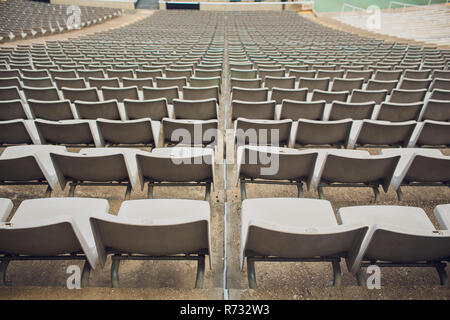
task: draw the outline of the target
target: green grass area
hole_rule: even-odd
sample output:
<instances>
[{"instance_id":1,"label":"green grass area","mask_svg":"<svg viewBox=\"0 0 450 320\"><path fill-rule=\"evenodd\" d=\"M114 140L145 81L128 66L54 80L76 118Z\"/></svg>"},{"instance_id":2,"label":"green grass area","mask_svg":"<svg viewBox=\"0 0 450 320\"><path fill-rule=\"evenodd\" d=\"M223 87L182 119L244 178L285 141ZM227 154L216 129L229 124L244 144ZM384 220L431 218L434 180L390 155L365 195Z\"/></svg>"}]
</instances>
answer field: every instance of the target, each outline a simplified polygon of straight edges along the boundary
<instances>
[{"instance_id":1,"label":"green grass area","mask_svg":"<svg viewBox=\"0 0 450 320\"><path fill-rule=\"evenodd\" d=\"M364 9L371 5L376 5L383 9L389 8L390 0L315 0L315 10L318 12L334 12L341 11L343 3L346 3L357 7L364 8ZM394 1L405 3L419 5L427 5L430 0L396 0ZM434 4L445 3L447 0L432 0L431 3ZM393 5L392 8L398 7Z\"/></svg>"}]
</instances>

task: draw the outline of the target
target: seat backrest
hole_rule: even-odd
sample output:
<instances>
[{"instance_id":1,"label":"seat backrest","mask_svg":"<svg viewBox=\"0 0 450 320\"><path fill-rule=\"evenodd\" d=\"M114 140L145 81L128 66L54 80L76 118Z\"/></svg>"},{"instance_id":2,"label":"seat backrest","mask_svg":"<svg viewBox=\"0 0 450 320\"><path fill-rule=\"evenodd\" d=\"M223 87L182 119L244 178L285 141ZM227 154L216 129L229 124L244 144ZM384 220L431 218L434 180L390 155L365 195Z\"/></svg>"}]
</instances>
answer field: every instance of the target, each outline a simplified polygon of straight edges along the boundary
<instances>
[{"instance_id":1,"label":"seat backrest","mask_svg":"<svg viewBox=\"0 0 450 320\"><path fill-rule=\"evenodd\" d=\"M276 102L274 101L257 102L253 102L234 100L232 103L232 119L233 121L240 117L250 119L260 119L273 120L275 116L275 110Z\"/></svg>"},{"instance_id":2,"label":"seat backrest","mask_svg":"<svg viewBox=\"0 0 450 320\"><path fill-rule=\"evenodd\" d=\"M156 99L165 98L169 104L172 104L174 99L179 99L179 91L178 86L171 86L173 87L157 88L147 87L143 87L143 92L144 100L152 100Z\"/></svg>"},{"instance_id":3,"label":"seat backrest","mask_svg":"<svg viewBox=\"0 0 450 320\"><path fill-rule=\"evenodd\" d=\"M94 102L80 101L76 101L75 106L80 119L92 119L103 118L113 120L121 120L120 114L118 108L118 104L117 100L107 100L109 101Z\"/></svg>"},{"instance_id":4,"label":"seat backrest","mask_svg":"<svg viewBox=\"0 0 450 320\"><path fill-rule=\"evenodd\" d=\"M23 87L23 91L27 100L34 99L32 100L49 101L56 101L60 100L60 97L58 93L57 88L53 87L43 88L37 88Z\"/></svg>"},{"instance_id":5,"label":"seat backrest","mask_svg":"<svg viewBox=\"0 0 450 320\"><path fill-rule=\"evenodd\" d=\"M109 87L120 88L120 85L119 78L97 78L89 77L88 79L90 86L90 87L94 87L100 90L103 88L101 87Z\"/></svg>"},{"instance_id":6,"label":"seat backrest","mask_svg":"<svg viewBox=\"0 0 450 320\"><path fill-rule=\"evenodd\" d=\"M122 102L124 99L139 100L138 89L135 85L130 87L117 88L111 87L102 87L102 91L104 100L112 100L114 99L118 101L118 102Z\"/></svg>"},{"instance_id":7,"label":"seat backrest","mask_svg":"<svg viewBox=\"0 0 450 320\"><path fill-rule=\"evenodd\" d=\"M206 120L202 121L198 120L181 120L164 118L162 121L162 126L164 143L187 146L202 145L208 145L217 144L218 132L217 130L218 126L218 120Z\"/></svg>"},{"instance_id":8,"label":"seat backrest","mask_svg":"<svg viewBox=\"0 0 450 320\"><path fill-rule=\"evenodd\" d=\"M2 101L0 99L0 121L10 120L17 119L27 119L27 116L24 110L23 104L22 100L18 99L14 100L10 100Z\"/></svg>"},{"instance_id":9,"label":"seat backrest","mask_svg":"<svg viewBox=\"0 0 450 320\"><path fill-rule=\"evenodd\" d=\"M385 101L386 97L387 97L388 91L384 89L382 90L364 90L354 89L350 97L350 102L354 103L367 102L373 101L377 104L380 104Z\"/></svg>"},{"instance_id":10,"label":"seat backrest","mask_svg":"<svg viewBox=\"0 0 450 320\"><path fill-rule=\"evenodd\" d=\"M284 99L282 103L281 111L280 115L280 119L291 119L295 121L301 118L306 119L317 120L321 120L323 117L326 101L315 101L311 102L303 101L296 101L288 99Z\"/></svg>"},{"instance_id":11,"label":"seat backrest","mask_svg":"<svg viewBox=\"0 0 450 320\"><path fill-rule=\"evenodd\" d=\"M329 86L330 80L330 78L308 78L300 77L299 82L298 88L307 88L309 93L316 89L320 90L327 91Z\"/></svg>"},{"instance_id":12,"label":"seat backrest","mask_svg":"<svg viewBox=\"0 0 450 320\"><path fill-rule=\"evenodd\" d=\"M351 103L335 101L332 104L330 113L329 120L340 120L349 118L355 120L370 119L372 115L374 110L375 104L374 102L356 103Z\"/></svg>"},{"instance_id":13,"label":"seat backrest","mask_svg":"<svg viewBox=\"0 0 450 320\"><path fill-rule=\"evenodd\" d=\"M50 77L42 78L34 78L22 77L22 81L25 87L26 86L32 88L45 88L52 87L53 85L52 79Z\"/></svg>"},{"instance_id":14,"label":"seat backrest","mask_svg":"<svg viewBox=\"0 0 450 320\"><path fill-rule=\"evenodd\" d=\"M50 156L61 186L63 190L68 181L74 181L107 182L124 181L129 181L128 171L127 170L124 155L120 153L102 156L85 156L78 154L68 153L50 153Z\"/></svg>"},{"instance_id":15,"label":"seat backrest","mask_svg":"<svg viewBox=\"0 0 450 320\"><path fill-rule=\"evenodd\" d=\"M69 100L49 101L44 101L29 99L28 102L29 107L34 119L42 119L54 121L74 119L74 115Z\"/></svg>"},{"instance_id":16,"label":"seat backrest","mask_svg":"<svg viewBox=\"0 0 450 320\"><path fill-rule=\"evenodd\" d=\"M14 121L0 121L0 145L11 145L28 144L32 144L33 141L25 126L24 122L20 120Z\"/></svg>"},{"instance_id":17,"label":"seat backrest","mask_svg":"<svg viewBox=\"0 0 450 320\"><path fill-rule=\"evenodd\" d=\"M314 121L303 119L299 119L295 139L295 145L321 145L342 146L345 148L347 145L352 125L352 121L348 119L337 121Z\"/></svg>"},{"instance_id":18,"label":"seat backrest","mask_svg":"<svg viewBox=\"0 0 450 320\"><path fill-rule=\"evenodd\" d=\"M97 119L96 123L99 130L100 137L105 144L125 144L138 145L142 144L146 145L151 144L153 145L155 140L153 135L151 122L149 119L135 120L123 121L111 120Z\"/></svg>"},{"instance_id":19,"label":"seat backrest","mask_svg":"<svg viewBox=\"0 0 450 320\"><path fill-rule=\"evenodd\" d=\"M66 99L70 100L73 104L76 100L80 101L84 101L95 102L100 101L99 95L97 90L96 88L74 89L76 88L62 88L61 90L64 97Z\"/></svg>"},{"instance_id":20,"label":"seat backrest","mask_svg":"<svg viewBox=\"0 0 450 320\"><path fill-rule=\"evenodd\" d=\"M316 101L323 100L327 102L325 103L331 103L335 101L337 101L346 102L350 92L346 91L335 92L325 91L315 89L313 92L312 96L311 101Z\"/></svg>"},{"instance_id":21,"label":"seat backrest","mask_svg":"<svg viewBox=\"0 0 450 320\"><path fill-rule=\"evenodd\" d=\"M198 100L211 99L213 98L219 101L219 87L217 86L212 86L208 87L183 87L183 99L188 100Z\"/></svg>"},{"instance_id":22,"label":"seat backrest","mask_svg":"<svg viewBox=\"0 0 450 320\"><path fill-rule=\"evenodd\" d=\"M174 113L175 119L191 119L202 120L217 119L217 103L216 99L196 100L185 100L173 99Z\"/></svg>"},{"instance_id":23,"label":"seat backrest","mask_svg":"<svg viewBox=\"0 0 450 320\"><path fill-rule=\"evenodd\" d=\"M16 87L0 87L0 101L20 100L22 98L19 93L19 89Z\"/></svg>"},{"instance_id":24,"label":"seat backrest","mask_svg":"<svg viewBox=\"0 0 450 320\"><path fill-rule=\"evenodd\" d=\"M269 88L270 90L274 87L290 89L294 89L295 87L295 77L282 77L266 76L264 79L264 87Z\"/></svg>"},{"instance_id":25,"label":"seat backrest","mask_svg":"<svg viewBox=\"0 0 450 320\"><path fill-rule=\"evenodd\" d=\"M389 101L389 102L394 103L406 103L423 102L427 91L426 89L409 90L399 89L394 89L391 94Z\"/></svg>"},{"instance_id":26,"label":"seat backrest","mask_svg":"<svg viewBox=\"0 0 450 320\"><path fill-rule=\"evenodd\" d=\"M53 122L49 121L36 120L35 123L40 139L43 144L53 144L76 145L94 145L94 140L93 135L91 131L89 123L86 121L81 121L70 123Z\"/></svg>"}]
</instances>

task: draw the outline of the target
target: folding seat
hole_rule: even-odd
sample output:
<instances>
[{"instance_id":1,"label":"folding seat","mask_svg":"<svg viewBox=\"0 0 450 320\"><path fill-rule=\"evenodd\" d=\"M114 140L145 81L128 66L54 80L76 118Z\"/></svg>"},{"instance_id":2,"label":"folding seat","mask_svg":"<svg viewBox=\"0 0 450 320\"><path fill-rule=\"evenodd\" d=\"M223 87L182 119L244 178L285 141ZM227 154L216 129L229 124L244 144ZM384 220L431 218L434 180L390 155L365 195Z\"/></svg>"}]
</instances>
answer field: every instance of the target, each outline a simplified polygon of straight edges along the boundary
<instances>
[{"instance_id":1,"label":"folding seat","mask_svg":"<svg viewBox=\"0 0 450 320\"><path fill-rule=\"evenodd\" d=\"M166 78L176 78L185 77L189 82L189 80L192 75L192 70L190 69L171 69L167 68L165 71Z\"/></svg>"},{"instance_id":2,"label":"folding seat","mask_svg":"<svg viewBox=\"0 0 450 320\"><path fill-rule=\"evenodd\" d=\"M0 145L3 146L10 145L33 144L40 144L39 137L34 134L30 124L22 119L17 119L15 120L0 121Z\"/></svg>"},{"instance_id":3,"label":"folding seat","mask_svg":"<svg viewBox=\"0 0 450 320\"><path fill-rule=\"evenodd\" d=\"M120 88L120 83L118 78L95 78L89 77L88 80L89 83L91 88L93 87L99 89L97 90L101 90L103 87L116 88Z\"/></svg>"},{"instance_id":4,"label":"folding seat","mask_svg":"<svg viewBox=\"0 0 450 320\"><path fill-rule=\"evenodd\" d=\"M345 70L323 70L319 69L317 72L317 78L330 78L330 79L332 82L334 78L343 78Z\"/></svg>"},{"instance_id":5,"label":"folding seat","mask_svg":"<svg viewBox=\"0 0 450 320\"><path fill-rule=\"evenodd\" d=\"M19 93L19 89L16 87L0 87L0 101L20 100L25 100L25 98L21 91Z\"/></svg>"},{"instance_id":6,"label":"folding seat","mask_svg":"<svg viewBox=\"0 0 450 320\"><path fill-rule=\"evenodd\" d=\"M424 101L427 90L425 89L410 90L398 89L394 89L391 94L389 100L389 102L394 103L403 103L403 104L407 103L422 102Z\"/></svg>"},{"instance_id":7,"label":"folding seat","mask_svg":"<svg viewBox=\"0 0 450 320\"><path fill-rule=\"evenodd\" d=\"M231 88L235 87L246 88L261 88L262 86L262 80L260 79L243 79L231 78Z\"/></svg>"},{"instance_id":8,"label":"folding seat","mask_svg":"<svg viewBox=\"0 0 450 320\"><path fill-rule=\"evenodd\" d=\"M152 100L156 99L165 98L169 104L172 104L174 99L179 99L179 90L178 86L173 86L171 87L157 88L147 87L143 87L143 94L144 100Z\"/></svg>"},{"instance_id":9,"label":"folding seat","mask_svg":"<svg viewBox=\"0 0 450 320\"><path fill-rule=\"evenodd\" d=\"M289 119L296 120L302 118L314 120L320 120L322 119L325 107L325 101L318 101L308 102L304 101L287 99L283 99L279 117L275 118L284 119Z\"/></svg>"},{"instance_id":10,"label":"folding seat","mask_svg":"<svg viewBox=\"0 0 450 320\"><path fill-rule=\"evenodd\" d=\"M275 116L275 111L276 103L275 101L255 102L241 101L237 100L232 100L232 121L233 121L240 117L250 119L273 120Z\"/></svg>"},{"instance_id":11,"label":"folding seat","mask_svg":"<svg viewBox=\"0 0 450 320\"><path fill-rule=\"evenodd\" d=\"M317 181L317 186L315 186L318 191L320 199L324 198L323 187L368 187L373 189L375 197L375 203L378 199L379 195L379 186L381 185L386 193L389 187L397 165L401 156L381 155L371 155L367 152L355 153L351 152L357 150L340 150L345 152L338 154L332 151L327 153L324 161L322 162Z\"/></svg>"},{"instance_id":12,"label":"folding seat","mask_svg":"<svg viewBox=\"0 0 450 320\"><path fill-rule=\"evenodd\" d=\"M93 78L100 79L105 78L105 74L103 70L104 69L91 69L87 70L78 70L77 73L79 77L84 78L85 81L89 81L89 78Z\"/></svg>"},{"instance_id":13,"label":"folding seat","mask_svg":"<svg viewBox=\"0 0 450 320\"><path fill-rule=\"evenodd\" d=\"M331 90L332 91L350 91L350 92L355 89L362 89L363 84L365 79L361 78L346 79L342 78L335 78L332 85Z\"/></svg>"},{"instance_id":14,"label":"folding seat","mask_svg":"<svg viewBox=\"0 0 450 320\"><path fill-rule=\"evenodd\" d=\"M295 77L278 77L266 76L264 82L264 87L265 87L271 90L273 87L289 89L294 89L295 87Z\"/></svg>"},{"instance_id":15,"label":"folding seat","mask_svg":"<svg viewBox=\"0 0 450 320\"><path fill-rule=\"evenodd\" d=\"M97 89L95 88L87 88L83 89L69 88L63 87L61 90L62 94L64 98L70 100L71 104L78 100L79 101L86 101L95 102L100 101L99 95Z\"/></svg>"},{"instance_id":16,"label":"folding seat","mask_svg":"<svg viewBox=\"0 0 450 320\"><path fill-rule=\"evenodd\" d=\"M76 71L74 70L62 70L50 69L49 72L53 81L56 77L63 78L77 78L78 76Z\"/></svg>"},{"instance_id":17,"label":"folding seat","mask_svg":"<svg viewBox=\"0 0 450 320\"><path fill-rule=\"evenodd\" d=\"M22 185L46 185L47 187L45 194L48 198L58 183L55 171L49 156L49 152L66 150L65 146L28 145L26 146L14 146L5 148L0 157L0 184L9 186Z\"/></svg>"},{"instance_id":18,"label":"folding seat","mask_svg":"<svg viewBox=\"0 0 450 320\"><path fill-rule=\"evenodd\" d=\"M158 145L160 125L158 121L153 121L149 118L144 118L142 119L121 121L117 120L97 119L96 122L99 132L101 144L105 146L122 145L131 145L135 146L140 145L149 146L153 148Z\"/></svg>"},{"instance_id":19,"label":"folding seat","mask_svg":"<svg viewBox=\"0 0 450 320\"><path fill-rule=\"evenodd\" d=\"M292 127L292 120L288 119L282 120L254 120L242 118L237 118L234 123L235 139L238 146L247 144L256 145L288 146Z\"/></svg>"},{"instance_id":20,"label":"folding seat","mask_svg":"<svg viewBox=\"0 0 450 320\"><path fill-rule=\"evenodd\" d=\"M431 72L431 70L405 70L403 76L403 78L414 79L426 79L430 78Z\"/></svg>"},{"instance_id":21,"label":"folding seat","mask_svg":"<svg viewBox=\"0 0 450 320\"><path fill-rule=\"evenodd\" d=\"M330 80L330 78L305 78L301 77L299 80L298 88L308 88L308 92L312 92L316 89L320 90L327 91L329 86Z\"/></svg>"},{"instance_id":22,"label":"folding seat","mask_svg":"<svg viewBox=\"0 0 450 320\"><path fill-rule=\"evenodd\" d=\"M258 70L256 69L252 69L248 70L244 69L230 69L230 76L231 78L244 79L256 79L258 78L257 74Z\"/></svg>"},{"instance_id":23,"label":"folding seat","mask_svg":"<svg viewBox=\"0 0 450 320\"><path fill-rule=\"evenodd\" d=\"M156 77L156 84L158 88L166 88L170 87L177 86L180 91L182 90L183 86L185 86L187 85L187 81L186 77L172 78L166 78Z\"/></svg>"},{"instance_id":24,"label":"folding seat","mask_svg":"<svg viewBox=\"0 0 450 320\"><path fill-rule=\"evenodd\" d=\"M94 120L98 118L103 118L113 120L119 120L124 118L121 114L117 100L109 100L98 102L78 101L78 99L75 103L75 108L78 115L79 119L89 119Z\"/></svg>"},{"instance_id":25,"label":"folding seat","mask_svg":"<svg viewBox=\"0 0 450 320\"><path fill-rule=\"evenodd\" d=\"M450 90L450 79L448 79L434 78L432 82L430 87L430 91L437 89L444 90Z\"/></svg>"},{"instance_id":26,"label":"folding seat","mask_svg":"<svg viewBox=\"0 0 450 320\"><path fill-rule=\"evenodd\" d=\"M450 121L450 102L448 101L436 100L432 99L428 99L423 109L422 115L419 120L425 120L446 121Z\"/></svg>"},{"instance_id":27,"label":"folding seat","mask_svg":"<svg viewBox=\"0 0 450 320\"><path fill-rule=\"evenodd\" d=\"M20 91L22 88L22 83L19 78L15 77L10 77L6 78L0 78L0 88L11 87L17 87Z\"/></svg>"},{"instance_id":28,"label":"folding seat","mask_svg":"<svg viewBox=\"0 0 450 320\"><path fill-rule=\"evenodd\" d=\"M415 148L404 148L400 149L383 149L380 154L387 155L392 155L401 156L401 160L396 169L392 181L392 187L397 193L398 200L402 200L402 186L440 186L447 187L450 183L450 156L446 156L442 155L441 151L437 149Z\"/></svg>"},{"instance_id":29,"label":"folding seat","mask_svg":"<svg viewBox=\"0 0 450 320\"><path fill-rule=\"evenodd\" d=\"M77 118L77 114L69 100L45 101L29 99L28 104L32 118L37 119L42 119L54 121L62 120L73 119Z\"/></svg>"},{"instance_id":30,"label":"folding seat","mask_svg":"<svg viewBox=\"0 0 450 320\"><path fill-rule=\"evenodd\" d=\"M121 260L135 259L150 260L192 260L197 261L197 274L195 284L195 288L201 288L203 284L205 265L205 255L211 255L210 249L211 245L210 234L210 211L209 204L203 201L175 199L128 200L122 203L117 216L109 214L98 215L91 217L90 222L98 245L97 249L103 265L108 254L112 254L111 281L113 287L119 287L119 266ZM162 219L168 220L164 224L156 223ZM192 213L186 218L186 210ZM111 234L120 235L112 238ZM174 238L173 234L178 234Z\"/></svg>"},{"instance_id":31,"label":"folding seat","mask_svg":"<svg viewBox=\"0 0 450 320\"><path fill-rule=\"evenodd\" d=\"M27 105L23 103L19 98L14 100L10 100L0 101L0 121L19 119L32 119L32 116Z\"/></svg>"},{"instance_id":32,"label":"folding seat","mask_svg":"<svg viewBox=\"0 0 450 320\"><path fill-rule=\"evenodd\" d=\"M434 70L432 73L432 77L433 79L437 78L442 79L450 79L450 71L448 70Z\"/></svg>"},{"instance_id":33,"label":"folding seat","mask_svg":"<svg viewBox=\"0 0 450 320\"><path fill-rule=\"evenodd\" d=\"M369 80L365 89L366 90L374 91L378 90L387 90L389 95L390 93L391 95L392 90L396 88L398 84L398 80L388 80L384 81L380 80L371 80L373 79Z\"/></svg>"},{"instance_id":34,"label":"folding seat","mask_svg":"<svg viewBox=\"0 0 450 320\"><path fill-rule=\"evenodd\" d=\"M156 77L163 77L163 71L161 70L135 70L136 78L151 78L155 81Z\"/></svg>"},{"instance_id":35,"label":"folding seat","mask_svg":"<svg viewBox=\"0 0 450 320\"><path fill-rule=\"evenodd\" d=\"M135 188L137 181L137 169L134 163L134 158L137 151L132 149L122 148L89 148L87 149L81 149L79 153L65 152L50 152L51 160L55 169L58 180L62 190L64 190L67 184L70 184L69 196L73 197L77 186L126 186L125 200L129 200L131 190Z\"/></svg>"},{"instance_id":36,"label":"folding seat","mask_svg":"<svg viewBox=\"0 0 450 320\"><path fill-rule=\"evenodd\" d=\"M108 69L106 71L108 78L118 78L120 82L125 77L130 78L134 78L134 74L133 70L124 70ZM118 67L117 65L116 68Z\"/></svg>"},{"instance_id":37,"label":"folding seat","mask_svg":"<svg viewBox=\"0 0 450 320\"><path fill-rule=\"evenodd\" d=\"M180 146L200 146L211 147L217 145L218 133L218 120L214 119L210 120L196 120L174 119L164 118L162 122L163 142L164 146L171 146L175 145Z\"/></svg>"},{"instance_id":38,"label":"folding seat","mask_svg":"<svg viewBox=\"0 0 450 320\"><path fill-rule=\"evenodd\" d=\"M268 95L269 89L267 88L245 88L233 87L232 90L232 100L249 101L257 102L258 101L267 101L268 99Z\"/></svg>"},{"instance_id":39,"label":"folding seat","mask_svg":"<svg viewBox=\"0 0 450 320\"><path fill-rule=\"evenodd\" d=\"M216 99L194 100L187 100L173 99L174 119L187 119L204 120L217 119L217 103Z\"/></svg>"},{"instance_id":40,"label":"folding seat","mask_svg":"<svg viewBox=\"0 0 450 320\"><path fill-rule=\"evenodd\" d=\"M230 62L230 69L239 70L253 70L253 63L249 62L240 63L236 62Z\"/></svg>"},{"instance_id":41,"label":"folding seat","mask_svg":"<svg viewBox=\"0 0 450 320\"><path fill-rule=\"evenodd\" d=\"M285 75L286 70L284 69L268 69L258 68L258 77L264 80L265 82L265 77L268 76L278 78L283 78Z\"/></svg>"},{"instance_id":42,"label":"folding seat","mask_svg":"<svg viewBox=\"0 0 450 320\"><path fill-rule=\"evenodd\" d=\"M221 77L204 78L200 78L196 77L192 76L189 81L189 85L192 87L206 87L215 86L219 87L219 91L220 90L221 82Z\"/></svg>"},{"instance_id":43,"label":"folding seat","mask_svg":"<svg viewBox=\"0 0 450 320\"><path fill-rule=\"evenodd\" d=\"M16 78L21 79L22 75L20 70L16 69L11 69L7 70L0 70L0 78Z\"/></svg>"},{"instance_id":44,"label":"folding seat","mask_svg":"<svg viewBox=\"0 0 450 320\"><path fill-rule=\"evenodd\" d=\"M212 70L206 69L195 69L194 72L195 77L202 78L221 77L222 75L222 69L210 69Z\"/></svg>"},{"instance_id":45,"label":"folding seat","mask_svg":"<svg viewBox=\"0 0 450 320\"><path fill-rule=\"evenodd\" d=\"M294 128L291 145L295 148L310 145L330 145L336 148L346 148L349 138L352 125L352 119L346 119L334 121L324 121L310 120L301 118L297 120L297 124Z\"/></svg>"},{"instance_id":46,"label":"folding seat","mask_svg":"<svg viewBox=\"0 0 450 320\"><path fill-rule=\"evenodd\" d=\"M413 121L399 122L393 122L373 120L364 120L354 124L354 129L348 145L353 149L357 146L367 147L365 146L375 146L386 145L396 147L407 147L414 131L416 127L417 122Z\"/></svg>"},{"instance_id":47,"label":"folding seat","mask_svg":"<svg viewBox=\"0 0 450 320\"><path fill-rule=\"evenodd\" d=\"M141 91L144 86L149 87L153 87L153 79L151 78L129 78L123 77L122 79L123 87L128 87L135 86Z\"/></svg>"},{"instance_id":48,"label":"folding seat","mask_svg":"<svg viewBox=\"0 0 450 320\"><path fill-rule=\"evenodd\" d=\"M97 135L95 124L90 123L88 120L76 120L56 121L52 121L37 119L34 123L42 144L72 145L91 145L99 147L101 145Z\"/></svg>"},{"instance_id":49,"label":"folding seat","mask_svg":"<svg viewBox=\"0 0 450 320\"><path fill-rule=\"evenodd\" d=\"M53 87L53 83L51 78L50 77L46 78L32 78L22 77L22 81L23 85L32 88L42 88Z\"/></svg>"},{"instance_id":50,"label":"folding seat","mask_svg":"<svg viewBox=\"0 0 450 320\"><path fill-rule=\"evenodd\" d=\"M398 88L401 89L413 90L420 89L427 89L429 88L432 81L432 79L431 78L427 79L411 79L404 77L403 78L400 83Z\"/></svg>"},{"instance_id":51,"label":"folding seat","mask_svg":"<svg viewBox=\"0 0 450 320\"><path fill-rule=\"evenodd\" d=\"M402 75L402 70L396 70L392 71L390 70L388 71L380 70L375 71L374 80L387 81L398 81Z\"/></svg>"},{"instance_id":52,"label":"folding seat","mask_svg":"<svg viewBox=\"0 0 450 320\"><path fill-rule=\"evenodd\" d=\"M341 257L352 263L359 250L362 241L368 232L369 226L363 223L338 225L330 202L324 200L310 199L280 198L265 198L263 199L248 199L243 201L242 208L240 263L241 270L243 270L245 259L247 260L247 271L249 288L256 289L257 285L256 279L255 262L261 261L268 262L288 261L293 262L322 262L331 263L333 271L333 286L341 286L341 272L340 265ZM279 207L285 208L280 212Z\"/></svg>"},{"instance_id":53,"label":"folding seat","mask_svg":"<svg viewBox=\"0 0 450 320\"><path fill-rule=\"evenodd\" d=\"M82 78L75 78L71 79L67 78L61 78L55 77L55 82L56 86L60 91L63 87L66 88L83 89L87 87L84 79Z\"/></svg>"},{"instance_id":54,"label":"folding seat","mask_svg":"<svg viewBox=\"0 0 450 320\"><path fill-rule=\"evenodd\" d=\"M429 99L440 100L445 100L450 101L450 90L434 89L433 89L430 96L429 95Z\"/></svg>"},{"instance_id":55,"label":"folding seat","mask_svg":"<svg viewBox=\"0 0 450 320\"><path fill-rule=\"evenodd\" d=\"M377 104L380 104L385 101L388 93L388 91L384 89L382 90L362 90L354 89L350 97L350 102L354 103L369 102L373 101Z\"/></svg>"},{"instance_id":56,"label":"folding seat","mask_svg":"<svg viewBox=\"0 0 450 320\"><path fill-rule=\"evenodd\" d=\"M164 72L166 68L164 65L155 65L147 66L149 65L146 65L142 66L142 68L144 71L157 71Z\"/></svg>"},{"instance_id":57,"label":"folding seat","mask_svg":"<svg viewBox=\"0 0 450 320\"><path fill-rule=\"evenodd\" d=\"M67 198L52 198L48 199L36 199L26 200L21 203L10 222L0 221L0 237L1 241L0 250L3 254L2 259L0 278L0 285L5 285L6 274L8 265L11 261L30 260L80 260L85 261L81 277L81 283L83 287L87 286L91 269L96 269L99 259L95 240L89 224L89 217L102 213L106 214L109 208L108 200L102 199ZM11 202L8 208L12 208Z\"/></svg>"},{"instance_id":58,"label":"folding seat","mask_svg":"<svg viewBox=\"0 0 450 320\"><path fill-rule=\"evenodd\" d=\"M212 86L208 87L183 87L183 99L188 100L196 100L213 99L213 98L219 101L219 87L217 86Z\"/></svg>"},{"instance_id":59,"label":"folding seat","mask_svg":"<svg viewBox=\"0 0 450 320\"><path fill-rule=\"evenodd\" d=\"M246 197L246 183L267 184L294 185L297 187L298 197L302 197L303 193L303 185L309 188L313 177L315 165L318 153L307 150L301 151L289 148L284 148L272 146L258 146L247 145L238 147L237 156L237 167L236 186L240 181L241 198L243 202Z\"/></svg>"},{"instance_id":60,"label":"folding seat","mask_svg":"<svg viewBox=\"0 0 450 320\"><path fill-rule=\"evenodd\" d=\"M300 78L315 78L316 75L316 71L314 70L300 70L292 69L290 70L289 71L289 76L294 76L296 79L296 81L299 81Z\"/></svg>"},{"instance_id":61,"label":"folding seat","mask_svg":"<svg viewBox=\"0 0 450 320\"><path fill-rule=\"evenodd\" d=\"M347 70L345 77L346 79L363 78L365 83L366 82L367 82L372 78L373 70Z\"/></svg>"},{"instance_id":62,"label":"folding seat","mask_svg":"<svg viewBox=\"0 0 450 320\"><path fill-rule=\"evenodd\" d=\"M423 122L418 124L415 132L411 138L410 142L409 147L419 146L419 147L427 145L436 146L450 146L450 122L426 120Z\"/></svg>"},{"instance_id":63,"label":"folding seat","mask_svg":"<svg viewBox=\"0 0 450 320\"><path fill-rule=\"evenodd\" d=\"M349 103L345 102L333 101L329 114L329 115L324 114L324 120L336 120L349 119L356 120L367 119L371 119L375 107L375 103L373 102Z\"/></svg>"},{"instance_id":64,"label":"folding seat","mask_svg":"<svg viewBox=\"0 0 450 320\"><path fill-rule=\"evenodd\" d=\"M375 119L380 120L390 121L397 122L413 120L419 121L418 120L422 111L423 106L423 102L403 103L397 103L386 102L382 103L378 112L374 117Z\"/></svg>"},{"instance_id":65,"label":"folding seat","mask_svg":"<svg viewBox=\"0 0 450 320\"><path fill-rule=\"evenodd\" d=\"M423 209L414 207L381 205L379 206L359 206L340 208L338 212L338 219L344 224L353 224L370 223L370 231L364 236L358 254L354 256L352 261L348 261L347 265L350 272L356 276L359 285L364 285L364 276L361 268L375 265L379 267L434 267L438 273L441 285L447 285L447 276L445 270L446 265L444 261L448 260L450 235L447 230L437 230Z\"/></svg>"},{"instance_id":66,"label":"folding seat","mask_svg":"<svg viewBox=\"0 0 450 320\"><path fill-rule=\"evenodd\" d=\"M271 93L271 100L276 100L277 104L281 104L284 99L286 99L296 101L306 101L307 97L308 90L306 88L302 89L287 89L283 88L273 87Z\"/></svg>"},{"instance_id":67,"label":"folding seat","mask_svg":"<svg viewBox=\"0 0 450 320\"><path fill-rule=\"evenodd\" d=\"M102 87L103 99L106 100L111 100L115 99L119 102L123 102L124 99L137 100L139 100L138 88L135 86L119 88L109 87L104 87L106 86Z\"/></svg>"},{"instance_id":68,"label":"folding seat","mask_svg":"<svg viewBox=\"0 0 450 320\"><path fill-rule=\"evenodd\" d=\"M314 89L311 99L311 101L316 101L325 100L327 104L328 103L331 103L335 101L339 101L346 102L350 92L346 91L334 92L318 90L319 89Z\"/></svg>"},{"instance_id":69,"label":"folding seat","mask_svg":"<svg viewBox=\"0 0 450 320\"><path fill-rule=\"evenodd\" d=\"M147 197L152 199L154 186L205 186L205 200L209 202L211 186L214 184L214 151L210 148L191 148L175 147L173 148L159 148L153 149L151 153L147 152L139 152L136 157L142 190L147 183L148 187Z\"/></svg>"}]
</instances>

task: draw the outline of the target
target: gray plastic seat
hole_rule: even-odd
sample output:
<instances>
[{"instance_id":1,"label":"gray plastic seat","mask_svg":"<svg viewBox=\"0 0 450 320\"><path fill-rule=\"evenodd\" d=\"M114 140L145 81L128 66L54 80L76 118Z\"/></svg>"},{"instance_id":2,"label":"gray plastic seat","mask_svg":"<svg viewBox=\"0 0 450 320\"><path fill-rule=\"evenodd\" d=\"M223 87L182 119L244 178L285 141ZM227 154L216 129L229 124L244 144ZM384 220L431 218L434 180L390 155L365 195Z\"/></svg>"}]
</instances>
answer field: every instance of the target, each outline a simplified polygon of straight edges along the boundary
<instances>
[{"instance_id":1,"label":"gray plastic seat","mask_svg":"<svg viewBox=\"0 0 450 320\"><path fill-rule=\"evenodd\" d=\"M123 103L124 103L125 112L128 119L132 120L146 118L150 118L153 120L161 121L164 118L169 116L167 102L166 98L158 98L160 99L148 100L134 100L124 99Z\"/></svg>"}]
</instances>

